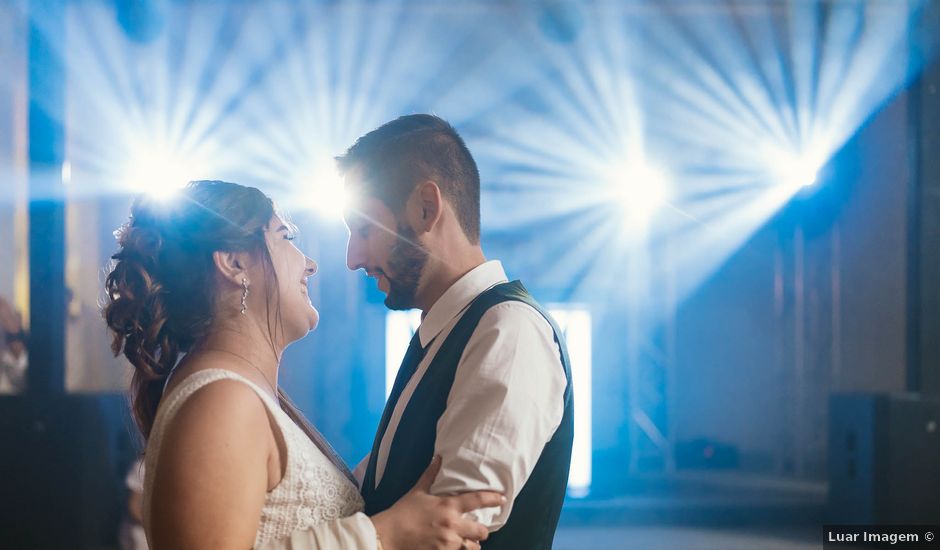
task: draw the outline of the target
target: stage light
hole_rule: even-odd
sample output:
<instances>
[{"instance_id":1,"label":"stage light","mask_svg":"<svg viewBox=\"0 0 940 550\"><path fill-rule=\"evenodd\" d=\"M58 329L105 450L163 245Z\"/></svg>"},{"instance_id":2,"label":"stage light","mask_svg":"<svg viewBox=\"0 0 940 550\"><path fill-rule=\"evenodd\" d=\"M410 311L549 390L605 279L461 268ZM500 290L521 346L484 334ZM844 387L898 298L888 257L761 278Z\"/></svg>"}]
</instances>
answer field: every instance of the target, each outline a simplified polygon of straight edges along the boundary
<instances>
[{"instance_id":1,"label":"stage light","mask_svg":"<svg viewBox=\"0 0 940 550\"><path fill-rule=\"evenodd\" d=\"M626 215L627 221L631 227L636 229L645 227L653 216L669 199L671 194L668 178L662 170L641 159L632 159L617 165L608 171L607 177L613 192L613 196L620 202Z\"/></svg>"},{"instance_id":2,"label":"stage light","mask_svg":"<svg viewBox=\"0 0 940 550\"><path fill-rule=\"evenodd\" d=\"M794 158L775 165L772 169L779 183L788 187L795 189L810 187L816 183L818 175L819 165L810 159Z\"/></svg>"},{"instance_id":3,"label":"stage light","mask_svg":"<svg viewBox=\"0 0 940 550\"><path fill-rule=\"evenodd\" d=\"M799 151L790 150L779 148L765 148L765 157L774 183L781 185L795 192L817 184L819 172L825 163L826 149L818 144Z\"/></svg>"},{"instance_id":4,"label":"stage light","mask_svg":"<svg viewBox=\"0 0 940 550\"><path fill-rule=\"evenodd\" d=\"M299 178L299 184L298 193L304 197L303 202L306 206L331 219L340 219L348 203L348 199L343 180L336 168L335 162L331 157L323 155L315 158L304 171L304 175Z\"/></svg>"},{"instance_id":5,"label":"stage light","mask_svg":"<svg viewBox=\"0 0 940 550\"><path fill-rule=\"evenodd\" d=\"M200 179L199 174L201 170L195 162L186 159L181 155L167 147L142 145L134 148L134 152L130 155L121 178L121 184L130 188L135 191L147 193L161 199L166 199L172 196L190 181Z\"/></svg>"}]
</instances>

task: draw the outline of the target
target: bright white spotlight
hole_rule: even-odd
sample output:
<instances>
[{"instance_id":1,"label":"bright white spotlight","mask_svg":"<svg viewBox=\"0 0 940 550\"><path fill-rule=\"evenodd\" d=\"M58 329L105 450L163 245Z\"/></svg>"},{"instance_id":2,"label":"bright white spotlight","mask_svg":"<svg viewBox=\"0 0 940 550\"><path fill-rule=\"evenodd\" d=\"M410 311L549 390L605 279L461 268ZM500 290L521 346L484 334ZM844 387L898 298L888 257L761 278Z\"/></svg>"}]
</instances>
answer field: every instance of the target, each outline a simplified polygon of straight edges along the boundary
<instances>
[{"instance_id":1,"label":"bright white spotlight","mask_svg":"<svg viewBox=\"0 0 940 550\"><path fill-rule=\"evenodd\" d=\"M779 161L772 167L776 180L784 186L796 189L810 187L816 183L820 166L814 159L804 158L795 157Z\"/></svg>"},{"instance_id":2,"label":"bright white spotlight","mask_svg":"<svg viewBox=\"0 0 940 550\"><path fill-rule=\"evenodd\" d=\"M765 149L765 158L774 181L778 184L797 191L801 189L813 186L818 181L818 174L825 162L825 154L821 146L809 147L802 151L798 151L783 149Z\"/></svg>"},{"instance_id":3,"label":"bright white spotlight","mask_svg":"<svg viewBox=\"0 0 940 550\"><path fill-rule=\"evenodd\" d=\"M622 163L609 170L607 174L607 178L613 188L614 197L621 203L631 226L638 228L645 228L655 212L669 200L670 196L669 178L662 170L651 165L641 159L633 159Z\"/></svg>"},{"instance_id":4,"label":"bright white spotlight","mask_svg":"<svg viewBox=\"0 0 940 550\"><path fill-rule=\"evenodd\" d=\"M183 159L181 155L165 147L156 146L152 147L141 146L132 154L124 172L122 183L138 191L148 193L155 197L163 199L170 197L194 178L194 174L198 171L194 164Z\"/></svg>"},{"instance_id":5,"label":"bright white spotlight","mask_svg":"<svg viewBox=\"0 0 940 550\"><path fill-rule=\"evenodd\" d=\"M338 173L334 160L326 155L316 159L304 172L298 179L300 186L299 193L305 198L301 201L307 206L330 218L341 218L348 202L349 202L342 177Z\"/></svg>"}]
</instances>

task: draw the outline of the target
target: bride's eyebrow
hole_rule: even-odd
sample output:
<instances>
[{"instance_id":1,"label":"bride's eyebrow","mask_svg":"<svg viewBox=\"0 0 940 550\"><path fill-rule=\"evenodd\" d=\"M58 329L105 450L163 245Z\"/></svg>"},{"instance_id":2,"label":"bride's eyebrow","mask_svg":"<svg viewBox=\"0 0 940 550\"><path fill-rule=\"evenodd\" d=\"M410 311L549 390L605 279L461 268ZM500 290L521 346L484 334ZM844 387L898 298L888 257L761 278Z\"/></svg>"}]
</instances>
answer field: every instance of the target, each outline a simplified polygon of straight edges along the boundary
<instances>
[{"instance_id":1,"label":"bride's eyebrow","mask_svg":"<svg viewBox=\"0 0 940 550\"><path fill-rule=\"evenodd\" d=\"M276 229L276 232L287 232L289 236L296 236L299 232L298 228L293 224L283 224Z\"/></svg>"}]
</instances>

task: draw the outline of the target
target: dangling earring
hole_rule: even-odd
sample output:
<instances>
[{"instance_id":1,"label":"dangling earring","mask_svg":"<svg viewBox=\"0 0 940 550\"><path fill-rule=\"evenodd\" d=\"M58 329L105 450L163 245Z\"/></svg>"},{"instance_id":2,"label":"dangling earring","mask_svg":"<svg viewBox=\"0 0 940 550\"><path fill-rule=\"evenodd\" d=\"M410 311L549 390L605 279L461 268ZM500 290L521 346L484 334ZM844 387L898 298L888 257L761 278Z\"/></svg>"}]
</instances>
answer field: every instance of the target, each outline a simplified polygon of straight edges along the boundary
<instances>
[{"instance_id":1,"label":"dangling earring","mask_svg":"<svg viewBox=\"0 0 940 550\"><path fill-rule=\"evenodd\" d=\"M245 315L247 311L247 299L249 291L249 284L246 278L242 278L242 284L244 291L241 300L241 305L240 314Z\"/></svg>"}]
</instances>

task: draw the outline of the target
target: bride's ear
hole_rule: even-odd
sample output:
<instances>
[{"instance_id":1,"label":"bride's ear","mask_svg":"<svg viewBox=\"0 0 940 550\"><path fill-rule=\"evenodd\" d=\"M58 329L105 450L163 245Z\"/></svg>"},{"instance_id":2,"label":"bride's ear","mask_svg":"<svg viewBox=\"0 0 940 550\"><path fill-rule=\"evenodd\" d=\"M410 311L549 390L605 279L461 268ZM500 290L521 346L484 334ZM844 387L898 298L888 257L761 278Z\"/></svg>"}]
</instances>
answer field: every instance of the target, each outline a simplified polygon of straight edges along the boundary
<instances>
[{"instance_id":1,"label":"bride's ear","mask_svg":"<svg viewBox=\"0 0 940 550\"><path fill-rule=\"evenodd\" d=\"M247 278L247 255L243 253L238 253L219 251L213 252L213 261L219 274L224 280L228 281L237 286L242 286L242 280Z\"/></svg>"}]
</instances>

